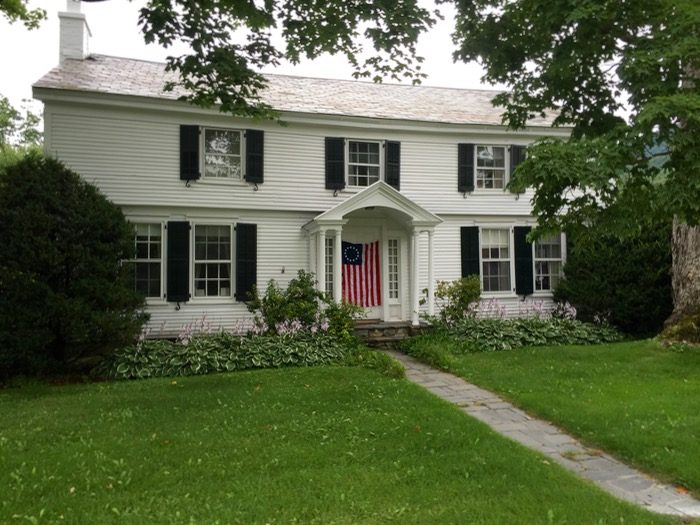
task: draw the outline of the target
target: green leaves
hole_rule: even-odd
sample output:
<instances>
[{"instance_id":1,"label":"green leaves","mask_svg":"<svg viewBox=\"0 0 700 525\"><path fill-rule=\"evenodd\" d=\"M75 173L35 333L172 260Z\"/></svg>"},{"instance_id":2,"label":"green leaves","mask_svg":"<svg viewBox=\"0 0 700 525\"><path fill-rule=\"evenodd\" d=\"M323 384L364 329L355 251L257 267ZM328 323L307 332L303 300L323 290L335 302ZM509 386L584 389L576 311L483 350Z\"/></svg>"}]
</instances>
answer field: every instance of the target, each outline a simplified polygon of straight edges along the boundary
<instances>
[{"instance_id":1,"label":"green leaves","mask_svg":"<svg viewBox=\"0 0 700 525\"><path fill-rule=\"evenodd\" d=\"M700 3L693 0L640 0L635 2L576 0L571 1L521 0L505 3L494 0L458 2L458 19L454 39L459 48L455 56L463 60L478 60L486 67L485 81L508 84L510 90L495 97L494 104L504 108L504 123L513 128L525 127L528 119L549 111L554 117L554 124L572 127L570 141L545 141L528 149L528 160L518 168L512 188L535 187L534 209L542 229L550 230L587 225L605 229L624 236L641 228L635 214L640 208L653 211L645 215L655 220L676 215L692 225L700 221L700 116L700 82L696 81L700 70ZM651 159L651 152L661 147L667 152L662 171ZM619 117L624 108L627 119Z\"/></svg>"},{"instance_id":2,"label":"green leaves","mask_svg":"<svg viewBox=\"0 0 700 525\"><path fill-rule=\"evenodd\" d=\"M36 29L43 20L46 19L46 11L38 8L30 10L27 6L27 0L3 0L0 4L0 11L11 24L18 21L23 22L27 29Z\"/></svg>"},{"instance_id":3,"label":"green leaves","mask_svg":"<svg viewBox=\"0 0 700 525\"><path fill-rule=\"evenodd\" d=\"M196 336L186 345L163 340L148 340L136 346L127 347L117 351L102 365L100 373L114 379L128 379L165 376L170 377L196 375L256 368L276 368L290 366L314 366L342 362L345 357L355 351L355 347L328 335L319 335L298 334L293 337L273 335L242 337L222 332L214 335Z\"/></svg>"},{"instance_id":4,"label":"green leaves","mask_svg":"<svg viewBox=\"0 0 700 525\"><path fill-rule=\"evenodd\" d=\"M167 69L181 74L179 81L166 87L170 90L181 87L184 93L181 98L203 107L219 105L222 112L253 118L275 118L275 112L260 98L260 92L265 86L265 78L257 72L265 66L276 65L284 58L296 64L304 57L314 58L324 53L343 54L354 67L356 77L371 78L379 82L382 78L409 79L418 82L425 76L421 71L422 58L416 56L417 38L435 22L434 15L413 0L397 2L375 2L303 0L252 2L244 0L171 1L152 0L140 12L140 22L146 42L157 42L166 47L180 41L191 47L192 53L167 58ZM272 33L281 29L283 44L273 42ZM365 49L362 36L369 40L372 49Z\"/></svg>"},{"instance_id":5,"label":"green leaves","mask_svg":"<svg viewBox=\"0 0 700 525\"><path fill-rule=\"evenodd\" d=\"M461 353L502 351L534 346L545 346L595 344L620 341L623 336L615 329L606 325L596 325L568 319L521 318L508 320L466 317L448 329L441 332L436 336L449 338L451 351ZM427 334L407 341L403 346L409 354L423 352L424 338L433 339L436 334Z\"/></svg>"}]
</instances>

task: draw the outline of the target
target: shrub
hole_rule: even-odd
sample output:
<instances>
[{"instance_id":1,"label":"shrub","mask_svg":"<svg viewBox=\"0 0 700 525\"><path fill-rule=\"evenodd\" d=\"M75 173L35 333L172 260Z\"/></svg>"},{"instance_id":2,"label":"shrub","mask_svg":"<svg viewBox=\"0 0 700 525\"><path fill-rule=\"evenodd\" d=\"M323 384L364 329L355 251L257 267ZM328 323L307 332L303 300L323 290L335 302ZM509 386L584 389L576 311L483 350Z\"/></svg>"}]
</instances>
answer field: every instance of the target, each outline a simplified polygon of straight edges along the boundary
<instances>
[{"instance_id":1,"label":"shrub","mask_svg":"<svg viewBox=\"0 0 700 525\"><path fill-rule=\"evenodd\" d=\"M666 223L652 229L647 229L636 236L622 241L611 236L592 234L576 236L571 244L564 270L565 276L554 294L556 299L572 303L578 311L578 318L585 321L593 321L596 317L605 319L627 333L639 335L657 333L672 310L672 294L670 273L671 257L671 225Z\"/></svg>"},{"instance_id":2,"label":"shrub","mask_svg":"<svg viewBox=\"0 0 700 525\"><path fill-rule=\"evenodd\" d=\"M621 340L622 336L615 328L605 325L597 325L569 319L555 318L525 318L509 320L467 317L448 329L437 330L437 334L428 334L420 337L429 338L450 336L452 350L459 353L508 350L532 346L550 346L609 343ZM407 351L411 352L411 348L422 346L419 337L416 342L409 341L406 346Z\"/></svg>"},{"instance_id":3,"label":"shrub","mask_svg":"<svg viewBox=\"0 0 700 525\"><path fill-rule=\"evenodd\" d=\"M314 366L332 364L367 367L393 377L400 377L404 370L386 355L371 351L363 346L339 339L329 334L313 334L302 332L293 335L255 335L243 337L225 332L215 334L195 336L186 344L177 343L163 340L146 340L139 344L118 350L105 361L95 373L113 379L130 379L154 377L169 377L195 375L259 368L275 368L297 366Z\"/></svg>"},{"instance_id":4,"label":"shrub","mask_svg":"<svg viewBox=\"0 0 700 525\"><path fill-rule=\"evenodd\" d=\"M134 291L128 268L120 263L133 254L133 231L118 208L112 204L93 187L58 161L30 153L22 159L0 168L0 244L2 251L0 262L0 375L33 374L58 366L74 365L76 360L128 344L135 339L145 318L142 312L143 298Z\"/></svg>"},{"instance_id":5,"label":"shrub","mask_svg":"<svg viewBox=\"0 0 700 525\"><path fill-rule=\"evenodd\" d=\"M269 281L264 295L261 296L257 288L253 292L252 299L247 305L250 312L255 314L256 333L276 334L300 331L319 332L328 332L338 336L353 337L354 319L362 314L362 308L344 302L339 304L329 300L326 295L316 290L314 274L299 269L297 277L291 280L286 289L282 290L274 280Z\"/></svg>"},{"instance_id":6,"label":"shrub","mask_svg":"<svg viewBox=\"0 0 700 525\"><path fill-rule=\"evenodd\" d=\"M471 275L451 282L443 281L438 281L434 291L436 305L439 312L438 317L439 321L444 324L452 324L463 318L469 314L474 304L479 301L481 290L481 285L479 277L475 275ZM423 299L420 303L424 304L427 299ZM427 294L427 290L423 290L424 294Z\"/></svg>"}]
</instances>

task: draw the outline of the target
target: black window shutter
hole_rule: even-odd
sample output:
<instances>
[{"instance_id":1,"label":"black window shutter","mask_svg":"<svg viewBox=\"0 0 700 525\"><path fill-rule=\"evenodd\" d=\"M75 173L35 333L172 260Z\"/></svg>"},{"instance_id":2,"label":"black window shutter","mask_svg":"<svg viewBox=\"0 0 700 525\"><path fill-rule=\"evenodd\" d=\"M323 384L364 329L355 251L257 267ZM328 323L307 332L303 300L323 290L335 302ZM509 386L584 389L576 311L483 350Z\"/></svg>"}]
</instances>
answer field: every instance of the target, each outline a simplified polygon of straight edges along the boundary
<instances>
[{"instance_id":1,"label":"black window shutter","mask_svg":"<svg viewBox=\"0 0 700 525\"><path fill-rule=\"evenodd\" d=\"M237 301L247 301L251 299L251 293L256 285L257 277L257 225L238 223L236 227L236 292L235 297Z\"/></svg>"},{"instance_id":2,"label":"black window shutter","mask_svg":"<svg viewBox=\"0 0 700 525\"><path fill-rule=\"evenodd\" d=\"M172 221L167 223L167 284L166 299L170 302L184 302L188 301L190 297L189 290L189 262L190 226L189 222L178 222Z\"/></svg>"},{"instance_id":3,"label":"black window shutter","mask_svg":"<svg viewBox=\"0 0 700 525\"><path fill-rule=\"evenodd\" d=\"M458 191L463 193L474 191L474 144L458 144Z\"/></svg>"},{"instance_id":4,"label":"black window shutter","mask_svg":"<svg viewBox=\"0 0 700 525\"><path fill-rule=\"evenodd\" d=\"M325 185L326 189L339 190L345 188L345 160L344 156L345 150L345 143L344 138L325 137Z\"/></svg>"},{"instance_id":5,"label":"black window shutter","mask_svg":"<svg viewBox=\"0 0 700 525\"><path fill-rule=\"evenodd\" d=\"M261 130L254 130L250 129L246 131L246 170L245 181L259 184L263 184L264 160L264 132Z\"/></svg>"},{"instance_id":6,"label":"black window shutter","mask_svg":"<svg viewBox=\"0 0 700 525\"><path fill-rule=\"evenodd\" d=\"M510 145L510 168L509 173L511 180L515 170L520 163L525 159L525 153L526 147L518 145ZM513 193L519 193L513 189L509 190Z\"/></svg>"},{"instance_id":7,"label":"black window shutter","mask_svg":"<svg viewBox=\"0 0 700 525\"><path fill-rule=\"evenodd\" d=\"M400 142L392 141L386 141L385 162L385 182L400 191Z\"/></svg>"},{"instance_id":8,"label":"black window shutter","mask_svg":"<svg viewBox=\"0 0 700 525\"><path fill-rule=\"evenodd\" d=\"M527 236L532 229L529 227L520 227L516 226L514 229L514 248L516 293L519 295L529 295L533 293L533 251L532 244L527 241Z\"/></svg>"},{"instance_id":9,"label":"black window shutter","mask_svg":"<svg viewBox=\"0 0 700 525\"><path fill-rule=\"evenodd\" d=\"M479 228L475 226L471 227L461 227L461 273L462 277L466 277L470 275L480 275L479 258Z\"/></svg>"},{"instance_id":10,"label":"black window shutter","mask_svg":"<svg viewBox=\"0 0 700 525\"><path fill-rule=\"evenodd\" d=\"M200 178L199 161L199 126L181 125L180 128L180 179L188 181L192 180L196 180Z\"/></svg>"}]
</instances>

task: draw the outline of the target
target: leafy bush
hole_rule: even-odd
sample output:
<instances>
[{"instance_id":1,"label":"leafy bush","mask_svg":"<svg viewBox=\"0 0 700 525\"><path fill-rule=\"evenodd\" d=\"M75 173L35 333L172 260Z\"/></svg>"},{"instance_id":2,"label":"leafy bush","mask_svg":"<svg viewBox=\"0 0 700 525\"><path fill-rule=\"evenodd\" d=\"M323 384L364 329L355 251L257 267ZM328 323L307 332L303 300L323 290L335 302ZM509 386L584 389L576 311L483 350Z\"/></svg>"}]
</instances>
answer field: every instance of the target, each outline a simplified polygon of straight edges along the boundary
<instances>
[{"instance_id":1,"label":"leafy bush","mask_svg":"<svg viewBox=\"0 0 700 525\"><path fill-rule=\"evenodd\" d=\"M443 281L438 281L434 290L435 301L438 311L438 319L441 323L449 325L454 323L463 318L470 313L474 305L480 300L481 288L480 278L474 274L451 282ZM422 299L420 303L424 304L427 299ZM427 290L423 290L424 294L427 294Z\"/></svg>"},{"instance_id":2,"label":"leafy bush","mask_svg":"<svg viewBox=\"0 0 700 525\"><path fill-rule=\"evenodd\" d=\"M253 292L253 298L247 305L250 312L255 313L256 333L284 334L301 330L309 331L313 333L326 331L337 336L353 337L354 319L360 316L362 312L361 308L345 302L339 304L329 300L326 295L316 290L314 274L299 269L298 276L290 281L286 289L282 290L274 280L269 281L263 297L256 288Z\"/></svg>"},{"instance_id":3,"label":"leafy bush","mask_svg":"<svg viewBox=\"0 0 700 525\"><path fill-rule=\"evenodd\" d=\"M608 235L589 234L576 236L570 246L564 271L565 276L554 294L556 299L572 303L578 311L578 319L591 322L597 318L605 319L625 332L632 334L651 334L659 331L672 310L672 295L670 271L671 259L671 225L666 223L652 229L647 229L636 236L623 241Z\"/></svg>"},{"instance_id":4,"label":"leafy bush","mask_svg":"<svg viewBox=\"0 0 700 525\"><path fill-rule=\"evenodd\" d=\"M467 317L448 329L436 330L441 337L446 334L454 340L453 351L462 352L497 351L533 346L545 346L595 344L614 342L622 339L621 334L613 327L588 323L569 319L553 318L525 318L509 320ZM415 345L421 346L420 338L415 342L410 340L405 344L408 351ZM420 337L434 338L436 334L428 334Z\"/></svg>"},{"instance_id":5,"label":"leafy bush","mask_svg":"<svg viewBox=\"0 0 700 525\"><path fill-rule=\"evenodd\" d=\"M133 255L133 231L120 210L90 185L59 162L34 153L0 167L0 245L3 251L0 260L0 375L30 374L75 364L77 360L127 344L134 340L145 319L142 309L143 299L133 288L128 269L121 262Z\"/></svg>"},{"instance_id":6,"label":"leafy bush","mask_svg":"<svg viewBox=\"0 0 700 525\"><path fill-rule=\"evenodd\" d=\"M215 334L194 336L187 345L163 340L147 340L137 345L124 348L111 355L97 370L98 375L116 379L126 379L196 375L259 368L274 368L296 366L313 366L333 364L359 365L374 369L393 377L402 376L402 370L389 357L326 334L313 335L307 332L301 332L294 335L255 335L244 337L223 332Z\"/></svg>"}]
</instances>

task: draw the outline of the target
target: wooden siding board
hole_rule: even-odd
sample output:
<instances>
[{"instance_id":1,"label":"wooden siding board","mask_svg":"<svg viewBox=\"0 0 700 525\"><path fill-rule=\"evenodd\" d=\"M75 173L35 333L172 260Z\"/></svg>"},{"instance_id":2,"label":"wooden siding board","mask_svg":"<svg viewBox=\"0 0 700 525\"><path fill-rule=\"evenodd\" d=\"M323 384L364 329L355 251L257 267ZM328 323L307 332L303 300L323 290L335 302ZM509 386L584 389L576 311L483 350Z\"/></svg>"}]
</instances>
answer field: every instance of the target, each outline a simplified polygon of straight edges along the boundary
<instances>
[{"instance_id":1,"label":"wooden siding board","mask_svg":"<svg viewBox=\"0 0 700 525\"><path fill-rule=\"evenodd\" d=\"M228 208L232 202L243 208L326 211L355 193L347 188L336 195L325 189L324 137L345 134L348 130L325 126L293 125L283 128L273 123L265 123L265 183L256 191L247 183L218 183L201 179L186 189L179 177L179 124L222 125L245 129L246 124L229 118L226 124L208 117L200 119L157 112L143 115L134 111L57 106L51 109L50 137L52 151L86 179L97 184L115 203L166 206L180 205L185 198L189 204L205 207ZM468 194L466 199L457 190L457 143L464 142L506 144L513 141L506 133L500 138L453 135L444 138L425 133L366 131L359 138L374 140L390 139L401 142L401 192L436 214L526 215L530 213L530 193L517 198L508 192L500 191ZM350 138L359 136L355 129Z\"/></svg>"}]
</instances>

